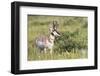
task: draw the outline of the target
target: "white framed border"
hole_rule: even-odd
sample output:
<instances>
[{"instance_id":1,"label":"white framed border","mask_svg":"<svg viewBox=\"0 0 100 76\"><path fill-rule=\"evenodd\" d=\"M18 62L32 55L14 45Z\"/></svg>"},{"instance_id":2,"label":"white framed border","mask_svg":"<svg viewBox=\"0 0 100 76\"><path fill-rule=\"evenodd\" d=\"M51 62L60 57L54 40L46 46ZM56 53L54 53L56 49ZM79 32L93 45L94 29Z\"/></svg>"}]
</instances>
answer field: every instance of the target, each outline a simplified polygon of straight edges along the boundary
<instances>
[{"instance_id":1,"label":"white framed border","mask_svg":"<svg viewBox=\"0 0 100 76\"><path fill-rule=\"evenodd\" d=\"M20 9L20 70L35 69L39 69L54 68L70 67L90 66L94 66L94 11L90 10L86 10L80 9L81 10L75 9L65 9L55 8L51 8L35 7L31 7L21 6ZM27 61L27 16L28 14L39 15L53 15L57 16L55 15L60 16L83 16L88 17L88 59L79 59L63 60L55 60L39 61Z\"/></svg>"}]
</instances>

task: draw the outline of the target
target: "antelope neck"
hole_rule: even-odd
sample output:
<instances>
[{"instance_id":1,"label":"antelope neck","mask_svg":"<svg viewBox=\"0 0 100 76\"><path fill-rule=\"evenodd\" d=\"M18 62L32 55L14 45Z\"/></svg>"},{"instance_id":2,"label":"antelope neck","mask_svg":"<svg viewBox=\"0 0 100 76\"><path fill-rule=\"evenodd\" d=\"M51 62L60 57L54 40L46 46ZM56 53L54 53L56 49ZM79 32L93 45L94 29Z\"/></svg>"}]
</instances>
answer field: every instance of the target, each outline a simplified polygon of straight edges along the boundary
<instances>
[{"instance_id":1,"label":"antelope neck","mask_svg":"<svg viewBox=\"0 0 100 76\"><path fill-rule=\"evenodd\" d=\"M54 35L52 34L50 34L49 39L50 42L53 43L55 39Z\"/></svg>"}]
</instances>

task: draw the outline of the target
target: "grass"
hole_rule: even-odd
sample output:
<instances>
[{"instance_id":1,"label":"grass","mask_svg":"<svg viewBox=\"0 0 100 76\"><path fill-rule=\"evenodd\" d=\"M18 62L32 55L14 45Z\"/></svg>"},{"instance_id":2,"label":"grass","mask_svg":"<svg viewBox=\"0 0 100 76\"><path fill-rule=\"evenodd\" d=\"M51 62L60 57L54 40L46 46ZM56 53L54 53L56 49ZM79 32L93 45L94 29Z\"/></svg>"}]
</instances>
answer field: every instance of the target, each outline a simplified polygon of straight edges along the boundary
<instances>
[{"instance_id":1,"label":"grass","mask_svg":"<svg viewBox=\"0 0 100 76\"><path fill-rule=\"evenodd\" d=\"M88 37L87 28L88 24L87 17L78 17L68 16L64 17L60 16L44 16L32 15L28 15L28 59L29 61L38 60L50 60L67 59L78 59L87 58L88 56L88 50L87 46L88 42L87 35ZM49 35L49 31L47 30L49 30L48 25L54 20L56 20L59 24L59 25L58 29L61 34L61 37L57 38L54 44L52 56L49 52L49 51L48 49L47 53L39 53L39 49L35 46L35 39L41 35Z\"/></svg>"},{"instance_id":2,"label":"grass","mask_svg":"<svg viewBox=\"0 0 100 76\"><path fill-rule=\"evenodd\" d=\"M51 55L49 52L45 53L39 53L33 52L32 49L29 57L29 61L36 60L52 60L65 59L78 59L87 58L87 54L86 50L81 50L83 51L77 50L76 50L69 52L65 51L67 52L63 52L61 53L55 52ZM75 52L74 53L74 51L75 51Z\"/></svg>"}]
</instances>

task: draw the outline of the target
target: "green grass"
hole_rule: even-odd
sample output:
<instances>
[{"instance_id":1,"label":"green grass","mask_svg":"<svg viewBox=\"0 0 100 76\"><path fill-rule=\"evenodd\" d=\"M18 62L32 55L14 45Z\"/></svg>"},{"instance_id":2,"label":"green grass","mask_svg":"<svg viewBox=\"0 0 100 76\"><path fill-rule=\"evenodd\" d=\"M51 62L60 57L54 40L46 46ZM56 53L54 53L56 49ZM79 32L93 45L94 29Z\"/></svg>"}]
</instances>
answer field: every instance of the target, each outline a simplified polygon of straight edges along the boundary
<instances>
[{"instance_id":1,"label":"green grass","mask_svg":"<svg viewBox=\"0 0 100 76\"><path fill-rule=\"evenodd\" d=\"M87 37L88 35L87 31L88 27L87 29L88 24L87 17L77 17L65 16L67 17L61 16L41 16L29 15L28 18L28 59L29 61L36 60L50 60L67 59L78 59L87 58L88 56L88 45L87 47L88 41ZM59 25L58 29L61 34L61 37L57 38L54 44L52 56L49 52L49 51L48 49L47 53L39 53L39 48L38 50L36 46L35 45L35 39L41 35L49 35L49 27L48 29L49 24L54 20L56 20L59 24Z\"/></svg>"}]
</instances>

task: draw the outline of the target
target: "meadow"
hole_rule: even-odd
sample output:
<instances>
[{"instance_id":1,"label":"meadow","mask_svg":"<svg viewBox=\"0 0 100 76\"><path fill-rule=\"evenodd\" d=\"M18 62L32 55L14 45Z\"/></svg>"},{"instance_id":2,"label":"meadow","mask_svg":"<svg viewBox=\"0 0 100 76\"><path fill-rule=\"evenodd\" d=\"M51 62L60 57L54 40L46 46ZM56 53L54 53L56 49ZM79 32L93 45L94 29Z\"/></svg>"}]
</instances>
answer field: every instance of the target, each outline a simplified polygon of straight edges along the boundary
<instances>
[{"instance_id":1,"label":"meadow","mask_svg":"<svg viewBox=\"0 0 100 76\"><path fill-rule=\"evenodd\" d=\"M27 31L28 37L28 58L27 56L28 61L39 60L50 60L67 59L79 59L88 58L88 18L86 17L69 16L50 16L34 15L28 15L28 33ZM60 37L55 40L53 50L52 56L49 52L49 51L48 49L47 53L38 53L38 49L39 50L35 45L35 42L36 38L40 36L41 35L49 35L49 27L48 29L49 24L54 20L56 20L57 21L59 25L58 29L61 35Z\"/></svg>"}]
</instances>

